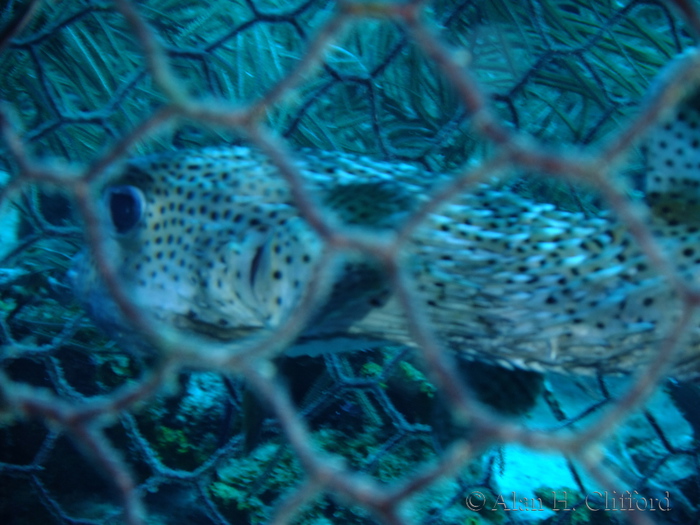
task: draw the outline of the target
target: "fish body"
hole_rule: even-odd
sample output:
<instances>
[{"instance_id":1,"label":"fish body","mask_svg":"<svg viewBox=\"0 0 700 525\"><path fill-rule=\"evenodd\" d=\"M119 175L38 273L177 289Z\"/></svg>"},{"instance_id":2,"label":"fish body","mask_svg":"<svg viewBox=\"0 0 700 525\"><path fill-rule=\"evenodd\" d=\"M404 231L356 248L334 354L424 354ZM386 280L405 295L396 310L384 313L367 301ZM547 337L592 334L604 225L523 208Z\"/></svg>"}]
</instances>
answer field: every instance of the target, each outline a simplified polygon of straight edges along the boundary
<instances>
[{"instance_id":1,"label":"fish body","mask_svg":"<svg viewBox=\"0 0 700 525\"><path fill-rule=\"evenodd\" d=\"M402 258L423 309L443 344L465 355L511 367L579 373L627 373L650 361L682 311L675 290L654 270L624 225L605 212L595 218L529 200L512 191L484 186L456 197L427 219L406 244ZM315 278L325 245L296 209L289 189L273 164L261 154L242 146L179 152L133 159L104 189L103 199L110 254L121 282L136 303L156 321L225 341L277 328L299 305L308 286ZM311 194L338 222L379 231L394 230L426 199L432 188L446 179L411 166L338 153L303 151L295 154L296 164ZM682 107L652 134L647 144L649 201L653 212L650 227L685 279L694 285L700 257L700 220L694 200L700 180L700 118L694 108ZM289 352L293 354L355 348L389 341L412 344L403 314L380 265L360 255L345 258L335 271L332 288L312 316L312 321ZM111 335L128 333L87 252L77 258L73 272L74 291L93 316ZM697 329L693 331L675 371L680 376L695 375L700 352Z\"/></svg>"}]
</instances>

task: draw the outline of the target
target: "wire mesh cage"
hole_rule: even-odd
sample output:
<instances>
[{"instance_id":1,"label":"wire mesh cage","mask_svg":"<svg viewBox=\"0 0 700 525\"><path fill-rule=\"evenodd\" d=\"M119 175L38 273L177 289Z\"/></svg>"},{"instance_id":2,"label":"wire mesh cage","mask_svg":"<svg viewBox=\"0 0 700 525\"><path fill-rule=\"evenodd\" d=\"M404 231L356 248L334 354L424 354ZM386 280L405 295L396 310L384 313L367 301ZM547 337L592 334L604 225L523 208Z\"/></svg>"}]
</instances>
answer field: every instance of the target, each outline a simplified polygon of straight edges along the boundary
<instances>
[{"instance_id":1,"label":"wire mesh cage","mask_svg":"<svg viewBox=\"0 0 700 525\"><path fill-rule=\"evenodd\" d=\"M0 14L0 96L2 211L0 286L0 401L0 520L4 523L695 523L700 515L697 452L697 307L695 243L698 237L695 91L700 54L693 46L700 22L694 2L533 0L365 2L219 0L215 2L81 0L74 2L9 0Z\"/></svg>"}]
</instances>

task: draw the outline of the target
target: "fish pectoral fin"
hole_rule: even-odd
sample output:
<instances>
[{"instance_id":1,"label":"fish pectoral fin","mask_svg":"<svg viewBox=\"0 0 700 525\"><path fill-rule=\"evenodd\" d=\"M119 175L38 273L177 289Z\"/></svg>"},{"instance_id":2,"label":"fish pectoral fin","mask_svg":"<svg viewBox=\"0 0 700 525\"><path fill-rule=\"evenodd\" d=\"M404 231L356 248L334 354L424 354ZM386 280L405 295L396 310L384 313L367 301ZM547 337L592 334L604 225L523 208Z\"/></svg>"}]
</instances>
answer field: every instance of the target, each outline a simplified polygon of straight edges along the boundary
<instances>
[{"instance_id":1,"label":"fish pectoral fin","mask_svg":"<svg viewBox=\"0 0 700 525\"><path fill-rule=\"evenodd\" d=\"M317 235L299 218L287 218L276 224L267 224L264 230L250 231L241 241L229 243L225 257L229 283L233 279L228 295L232 295L254 313L264 325L273 328L279 325L296 309L308 286L317 274L316 265L323 247Z\"/></svg>"},{"instance_id":2,"label":"fish pectoral fin","mask_svg":"<svg viewBox=\"0 0 700 525\"><path fill-rule=\"evenodd\" d=\"M269 257L264 238L258 235L252 234L242 242L232 241L220 246L216 259L221 262L221 267L211 270L217 274L210 276L209 293L212 297L211 303L225 305L220 308L226 311L227 316L247 320L247 322L256 321L261 325L265 325L265 312L260 308L256 286L269 263L266 261Z\"/></svg>"}]
</instances>

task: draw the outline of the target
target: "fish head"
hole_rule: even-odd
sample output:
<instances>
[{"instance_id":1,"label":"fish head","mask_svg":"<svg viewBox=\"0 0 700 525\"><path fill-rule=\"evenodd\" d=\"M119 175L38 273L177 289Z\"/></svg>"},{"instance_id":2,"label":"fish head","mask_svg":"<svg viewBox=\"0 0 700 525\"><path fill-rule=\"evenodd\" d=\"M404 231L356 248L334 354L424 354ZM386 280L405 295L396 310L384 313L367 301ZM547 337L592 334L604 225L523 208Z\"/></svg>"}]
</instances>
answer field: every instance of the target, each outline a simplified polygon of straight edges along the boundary
<instances>
[{"instance_id":1,"label":"fish head","mask_svg":"<svg viewBox=\"0 0 700 525\"><path fill-rule=\"evenodd\" d=\"M123 171L101 190L100 204L106 252L120 286L133 303L146 315L171 327L227 339L237 334L275 326L288 316L301 297L305 283L309 283L321 246L319 239L301 218L292 203L288 188L269 161L245 148L226 148L144 157L130 160ZM76 257L71 272L74 293L94 320L111 336L123 340L129 329L98 271L92 252L86 250Z\"/></svg>"}]
</instances>

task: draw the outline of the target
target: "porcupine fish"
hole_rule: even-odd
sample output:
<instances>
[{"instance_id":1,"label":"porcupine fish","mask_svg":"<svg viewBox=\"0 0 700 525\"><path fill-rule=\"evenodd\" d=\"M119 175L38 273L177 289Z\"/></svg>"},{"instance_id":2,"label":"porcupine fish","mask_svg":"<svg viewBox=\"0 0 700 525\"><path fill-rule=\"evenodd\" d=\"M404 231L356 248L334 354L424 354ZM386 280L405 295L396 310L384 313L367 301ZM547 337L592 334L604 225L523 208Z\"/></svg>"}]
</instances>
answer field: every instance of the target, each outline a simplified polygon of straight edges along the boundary
<instances>
[{"instance_id":1,"label":"porcupine fish","mask_svg":"<svg viewBox=\"0 0 700 525\"><path fill-rule=\"evenodd\" d=\"M407 244L404 259L424 309L443 344L468 356L511 367L581 373L627 373L650 360L680 313L680 303L668 282L653 269L625 227L608 214L590 218L581 213L558 210L552 205L533 202L513 192L481 185L475 192L466 192L430 216ZM313 279L323 244L295 207L288 187L269 159L244 146L171 153L130 160L122 173L108 184L103 193L113 258L121 281L144 312L171 326L224 341L276 327L298 306L307 284ZM382 230L397 228L440 178L412 166L337 153L303 151L295 154L296 164L312 194L344 223ZM700 205L686 195L697 196L700 183L700 113L685 106L652 132L647 145L647 198L652 211L651 228L683 276L693 283L700 258ZM392 341L411 344L403 316L382 269L368 260L348 260L336 274L333 287L310 324L288 352L301 354ZM74 291L96 321L111 334L125 329L87 253L77 259L73 272ZM698 332L694 330L674 372L694 376L700 354Z\"/></svg>"}]
</instances>

